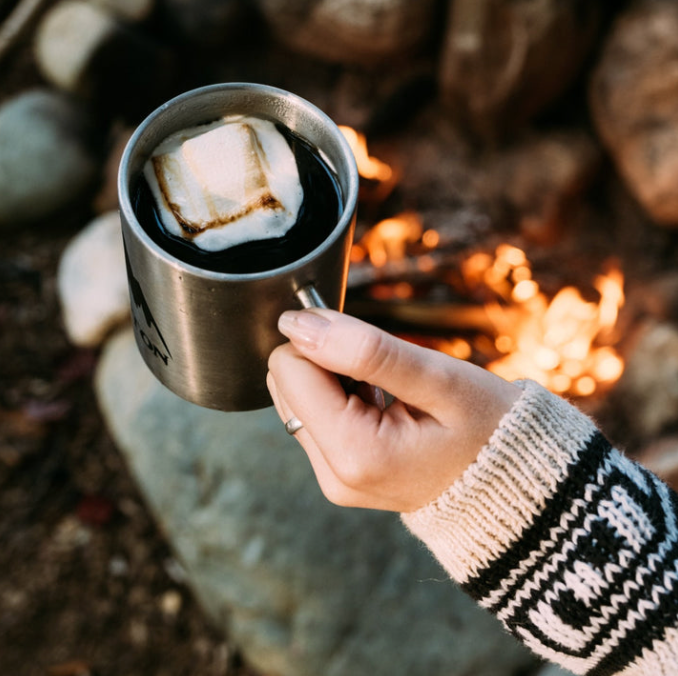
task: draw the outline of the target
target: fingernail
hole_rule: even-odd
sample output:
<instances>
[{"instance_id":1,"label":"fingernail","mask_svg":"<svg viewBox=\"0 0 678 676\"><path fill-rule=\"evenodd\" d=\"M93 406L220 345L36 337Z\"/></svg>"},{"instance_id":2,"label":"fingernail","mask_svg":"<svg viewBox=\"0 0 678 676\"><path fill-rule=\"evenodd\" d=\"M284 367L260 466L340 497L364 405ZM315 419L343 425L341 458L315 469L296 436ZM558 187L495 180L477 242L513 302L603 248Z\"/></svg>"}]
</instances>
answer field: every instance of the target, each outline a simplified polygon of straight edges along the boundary
<instances>
[{"instance_id":1,"label":"fingernail","mask_svg":"<svg viewBox=\"0 0 678 676\"><path fill-rule=\"evenodd\" d=\"M301 344L305 347L312 349L318 349L324 344L327 333L331 323L328 319L318 314L308 311L286 311L279 317L278 326L280 332L294 342Z\"/></svg>"}]
</instances>

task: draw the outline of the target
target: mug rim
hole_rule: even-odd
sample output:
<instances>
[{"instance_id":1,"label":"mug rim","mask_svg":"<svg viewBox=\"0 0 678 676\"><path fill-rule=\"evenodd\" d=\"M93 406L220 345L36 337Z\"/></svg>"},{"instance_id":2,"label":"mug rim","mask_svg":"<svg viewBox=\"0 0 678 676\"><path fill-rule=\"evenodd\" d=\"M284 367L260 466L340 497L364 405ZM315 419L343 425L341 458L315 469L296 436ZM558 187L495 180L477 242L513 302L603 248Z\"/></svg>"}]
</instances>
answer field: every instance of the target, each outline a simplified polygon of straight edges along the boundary
<instances>
[{"instance_id":1,"label":"mug rim","mask_svg":"<svg viewBox=\"0 0 678 676\"><path fill-rule=\"evenodd\" d=\"M359 178L355 157L347 141L335 122L317 106L300 96L284 89L268 85L244 82L227 82L207 85L188 90L164 102L143 119L126 143L120 162L117 181L119 207L123 219L134 233L154 255L182 270L207 278L224 281L251 281L279 276L304 267L306 263L320 256L336 242L353 219L358 199ZM132 205L130 186L132 179L132 155L139 141L151 126L167 115L168 110L181 106L186 100L193 100L196 96L208 97L212 92L256 91L258 95L263 95L290 100L297 106L304 108L322 123L323 127L330 129L346 160L348 177L346 194L342 194L342 212L331 232L320 244L303 256L283 266L257 272L245 273L220 272L193 265L170 253L155 242L140 224Z\"/></svg>"}]
</instances>

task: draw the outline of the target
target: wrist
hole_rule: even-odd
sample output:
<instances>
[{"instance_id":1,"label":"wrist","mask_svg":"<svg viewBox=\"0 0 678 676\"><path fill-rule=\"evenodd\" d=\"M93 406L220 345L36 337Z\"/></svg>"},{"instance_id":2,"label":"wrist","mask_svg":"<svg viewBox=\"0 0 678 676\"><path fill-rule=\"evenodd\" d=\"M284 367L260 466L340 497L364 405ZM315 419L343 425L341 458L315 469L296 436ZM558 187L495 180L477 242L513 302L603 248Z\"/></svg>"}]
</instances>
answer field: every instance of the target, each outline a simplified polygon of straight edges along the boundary
<instances>
[{"instance_id":1,"label":"wrist","mask_svg":"<svg viewBox=\"0 0 678 676\"><path fill-rule=\"evenodd\" d=\"M432 502L416 511L402 514L403 521L412 532L426 543L454 579L462 583L499 556L517 540L553 495L588 440L596 431L595 425L577 409L532 381L516 383L524 390L503 418L474 463L469 466L461 477Z\"/></svg>"}]
</instances>

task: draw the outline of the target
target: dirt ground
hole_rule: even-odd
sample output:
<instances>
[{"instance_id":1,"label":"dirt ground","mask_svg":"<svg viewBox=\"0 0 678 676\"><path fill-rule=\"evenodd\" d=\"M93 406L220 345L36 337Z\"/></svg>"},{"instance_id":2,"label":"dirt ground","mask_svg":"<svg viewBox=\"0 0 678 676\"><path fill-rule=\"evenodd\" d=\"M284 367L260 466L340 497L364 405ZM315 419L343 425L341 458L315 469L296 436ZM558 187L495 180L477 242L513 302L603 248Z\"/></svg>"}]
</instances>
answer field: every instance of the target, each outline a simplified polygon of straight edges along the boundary
<instances>
[{"instance_id":1,"label":"dirt ground","mask_svg":"<svg viewBox=\"0 0 678 676\"><path fill-rule=\"evenodd\" d=\"M0 250L0 551L0 674L16 676L67 676L162 675L251 676L229 644L206 620L186 587L183 572L155 524L104 425L93 396L92 377L98 354L70 346L62 328L55 286L55 273L60 253L75 230L66 224L19 235Z\"/></svg>"},{"instance_id":2,"label":"dirt ground","mask_svg":"<svg viewBox=\"0 0 678 676\"><path fill-rule=\"evenodd\" d=\"M225 637L211 625L192 597L181 568L151 516L100 416L93 389L93 376L98 354L72 346L64 333L56 290L56 271L61 251L92 214L72 212L56 221L14 230L0 243L0 675L11 676L254 676ZM0 95L2 99L40 81L35 72L27 42L0 68ZM0 0L0 20L11 4Z\"/></svg>"}]
</instances>

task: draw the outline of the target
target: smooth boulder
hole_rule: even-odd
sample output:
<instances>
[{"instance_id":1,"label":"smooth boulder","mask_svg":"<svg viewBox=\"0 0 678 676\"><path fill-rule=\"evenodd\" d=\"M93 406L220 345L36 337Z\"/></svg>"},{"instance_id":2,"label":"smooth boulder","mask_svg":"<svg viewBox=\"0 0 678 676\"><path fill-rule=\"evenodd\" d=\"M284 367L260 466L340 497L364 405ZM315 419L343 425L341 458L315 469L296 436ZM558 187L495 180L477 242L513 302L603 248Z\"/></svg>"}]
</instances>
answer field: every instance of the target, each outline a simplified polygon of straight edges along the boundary
<instances>
[{"instance_id":1,"label":"smooth boulder","mask_svg":"<svg viewBox=\"0 0 678 676\"><path fill-rule=\"evenodd\" d=\"M591 78L589 93L591 113L597 130L627 187L655 223L678 228L678 115L678 44L675 37L678 30L678 6L669 0L646 0L633 3L618 17L605 43Z\"/></svg>"},{"instance_id":2,"label":"smooth boulder","mask_svg":"<svg viewBox=\"0 0 678 676\"><path fill-rule=\"evenodd\" d=\"M93 134L89 119L84 109L67 96L47 89L32 89L9 99L0 107L0 192L0 229L45 219L58 214L85 197L96 184L100 173L100 157L96 134Z\"/></svg>"},{"instance_id":3,"label":"smooth boulder","mask_svg":"<svg viewBox=\"0 0 678 676\"><path fill-rule=\"evenodd\" d=\"M130 309L120 218L117 211L111 211L96 218L71 240L60 258L57 277L57 286L65 328L69 338L74 344L85 347L96 347L101 344L113 328L129 321Z\"/></svg>"},{"instance_id":4,"label":"smooth boulder","mask_svg":"<svg viewBox=\"0 0 678 676\"><path fill-rule=\"evenodd\" d=\"M451 582L423 546L408 533L395 514L339 508L328 503L320 491L304 452L286 432L273 408L243 413L223 413L186 403L159 384L143 365L130 330L111 339L103 352L96 378L98 397L105 419L133 474L186 571L191 586L207 613L241 651L246 661L262 673L283 676L409 676L416 673L439 676L512 676L535 665L533 657Z\"/></svg>"}]
</instances>

